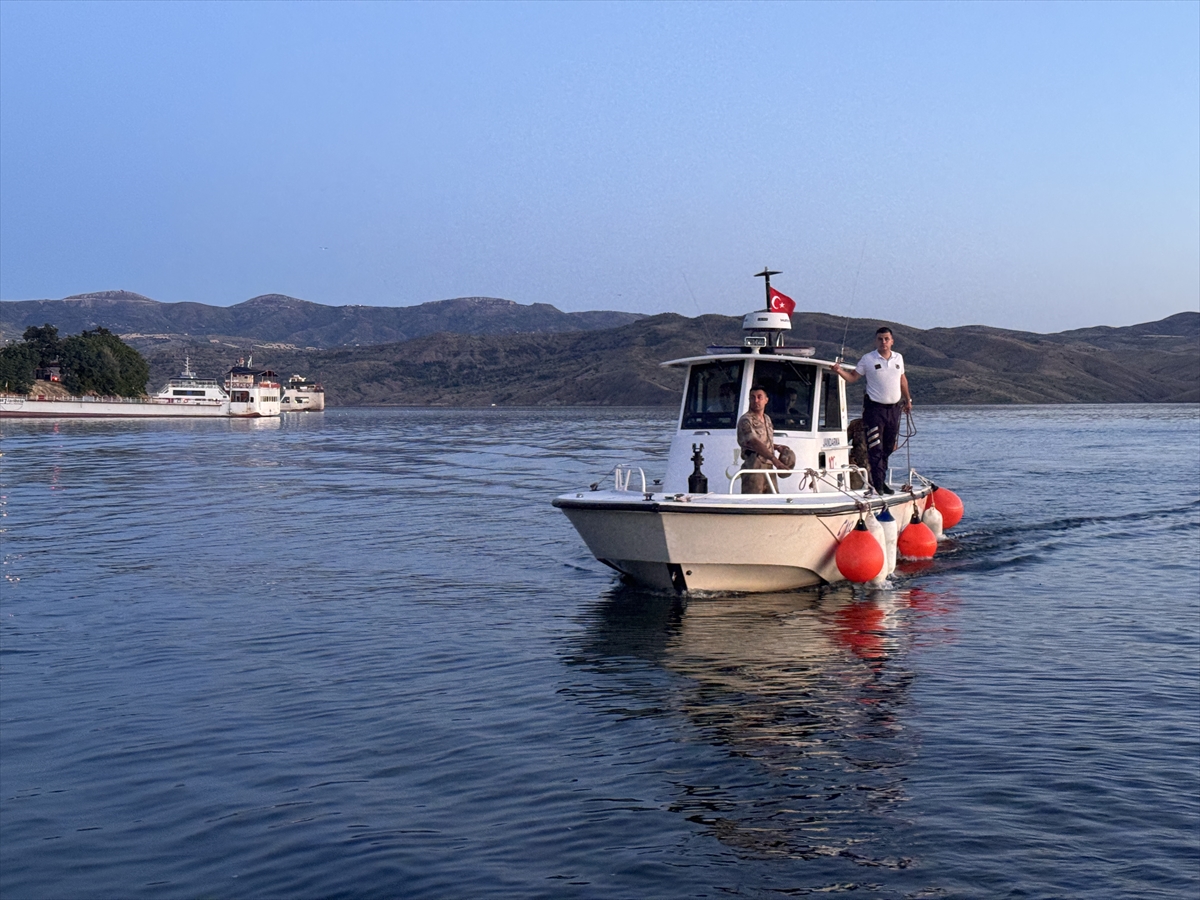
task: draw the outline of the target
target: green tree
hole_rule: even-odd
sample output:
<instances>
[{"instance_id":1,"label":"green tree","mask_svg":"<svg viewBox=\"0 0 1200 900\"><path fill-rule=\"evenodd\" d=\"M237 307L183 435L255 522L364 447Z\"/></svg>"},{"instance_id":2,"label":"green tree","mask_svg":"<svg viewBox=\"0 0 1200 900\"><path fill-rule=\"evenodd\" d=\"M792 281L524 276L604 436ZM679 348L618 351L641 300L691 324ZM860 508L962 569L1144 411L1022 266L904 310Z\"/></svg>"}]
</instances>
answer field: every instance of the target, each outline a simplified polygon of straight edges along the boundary
<instances>
[{"instance_id":1,"label":"green tree","mask_svg":"<svg viewBox=\"0 0 1200 900\"><path fill-rule=\"evenodd\" d=\"M0 349L0 391L22 394L27 393L32 389L36 369L40 361L40 355L35 348L23 343L18 343Z\"/></svg>"},{"instance_id":2,"label":"green tree","mask_svg":"<svg viewBox=\"0 0 1200 900\"><path fill-rule=\"evenodd\" d=\"M97 394L134 397L143 395L149 376L149 364L137 351L127 345L104 327L66 338L59 356L65 372L64 385L74 394L93 392Z\"/></svg>"},{"instance_id":3,"label":"green tree","mask_svg":"<svg viewBox=\"0 0 1200 900\"><path fill-rule=\"evenodd\" d=\"M62 351L63 341L59 339L57 327L48 323L40 327L36 326L28 326L23 333L23 339L25 346L35 352L37 357L34 365L44 365L53 362L58 359Z\"/></svg>"}]
</instances>

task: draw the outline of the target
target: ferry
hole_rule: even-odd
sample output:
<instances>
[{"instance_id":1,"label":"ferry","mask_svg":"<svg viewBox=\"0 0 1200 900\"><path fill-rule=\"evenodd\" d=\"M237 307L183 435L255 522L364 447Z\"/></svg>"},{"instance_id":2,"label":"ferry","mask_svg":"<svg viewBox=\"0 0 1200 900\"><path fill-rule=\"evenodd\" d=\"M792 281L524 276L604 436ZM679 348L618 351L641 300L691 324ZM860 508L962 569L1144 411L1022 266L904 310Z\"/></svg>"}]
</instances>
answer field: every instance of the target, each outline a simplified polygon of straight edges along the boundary
<instances>
[{"instance_id":1,"label":"ferry","mask_svg":"<svg viewBox=\"0 0 1200 900\"><path fill-rule=\"evenodd\" d=\"M325 406L324 389L320 383L311 381L299 375L293 375L284 386L281 406L282 412L324 411Z\"/></svg>"},{"instance_id":2,"label":"ferry","mask_svg":"<svg viewBox=\"0 0 1200 900\"><path fill-rule=\"evenodd\" d=\"M146 398L94 397L63 397L37 393L36 387L29 395L0 395L0 418L66 418L159 417L214 418L279 416L279 385L271 380L274 372L234 367L227 376L224 388L214 380L197 377L190 369L190 361L186 360L183 372L169 380L154 396ZM237 385L236 397L230 390L231 383Z\"/></svg>"},{"instance_id":3,"label":"ferry","mask_svg":"<svg viewBox=\"0 0 1200 900\"><path fill-rule=\"evenodd\" d=\"M864 519L896 520L892 535L925 515L937 486L910 468L899 480L888 472L893 493L878 494L870 487L867 470L852 463L844 380L831 370L835 361L815 358L815 349L785 346L784 336L791 328L789 313L771 311L767 309L744 316L742 346L707 348L706 354L662 362L663 366L683 372L684 394L663 478L648 480L643 467L628 463L617 465L603 481L556 497L552 504L563 511L596 559L632 580L654 588L682 593L780 591L848 580L839 565L839 547ZM790 448L796 460L791 470L757 470L767 476L770 494L741 494L741 481L752 472L743 469L736 424L747 409L752 384L768 385L775 443Z\"/></svg>"},{"instance_id":4,"label":"ferry","mask_svg":"<svg viewBox=\"0 0 1200 900\"><path fill-rule=\"evenodd\" d=\"M229 416L238 417L278 417L281 413L282 390L276 373L270 370L254 367L252 363L233 366L225 376L224 387L229 399Z\"/></svg>"}]
</instances>

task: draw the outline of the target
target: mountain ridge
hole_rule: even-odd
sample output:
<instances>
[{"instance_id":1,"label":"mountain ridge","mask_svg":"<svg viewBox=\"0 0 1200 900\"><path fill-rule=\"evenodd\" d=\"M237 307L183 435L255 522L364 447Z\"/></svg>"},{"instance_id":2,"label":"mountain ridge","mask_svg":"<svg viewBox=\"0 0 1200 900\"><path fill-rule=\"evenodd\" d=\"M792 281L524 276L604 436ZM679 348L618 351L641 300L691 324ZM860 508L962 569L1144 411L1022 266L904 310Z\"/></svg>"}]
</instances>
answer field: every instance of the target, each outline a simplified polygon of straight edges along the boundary
<instances>
[{"instance_id":1,"label":"mountain ridge","mask_svg":"<svg viewBox=\"0 0 1200 900\"><path fill-rule=\"evenodd\" d=\"M184 346L198 339L225 341L271 341L318 349L409 340L440 331L467 333L553 333L596 330L627 324L644 317L640 314L617 311L564 312L548 304L522 305L507 299L487 297L461 297L402 307L382 307L362 305L329 306L277 293L259 295L232 306L222 307L192 302L163 303L130 291L118 290L80 294L59 300L4 301L0 306L0 338L17 340L29 325L55 324L63 334L106 327L143 351L162 345Z\"/></svg>"},{"instance_id":2,"label":"mountain ridge","mask_svg":"<svg viewBox=\"0 0 1200 900\"><path fill-rule=\"evenodd\" d=\"M741 342L741 318L710 315L692 319L669 312L616 328L589 332L490 335L437 333L398 343L319 350L260 345L256 360L283 375L301 374L324 382L329 405L472 406L508 405L531 406L676 406L681 395L681 374L659 367L663 360L702 355L707 344L735 345ZM923 330L891 322L918 404L1105 403L1200 402L1200 312L1160 320L1180 333L1163 340L1117 329L1106 338L1118 345L1115 350L1061 339L1060 335L950 328ZM813 346L819 359L837 357L845 333L851 359L870 348L878 321L811 313L793 315L792 345ZM232 347L209 344L192 348L192 368L215 373L228 363ZM164 380L182 363L177 349L151 353L152 378ZM851 408L861 404L861 383L850 387Z\"/></svg>"},{"instance_id":3,"label":"mountain ridge","mask_svg":"<svg viewBox=\"0 0 1200 900\"><path fill-rule=\"evenodd\" d=\"M741 318L713 315L690 318L671 313L649 316L608 311L565 313L547 304L525 305L495 297L452 298L411 307L327 306L277 293L259 295L230 308L186 302L168 305L129 291L106 291L53 301L6 301L0 305L0 332L17 338L28 324L55 324L64 335L103 325L143 352L151 363L151 390L178 371L186 354L195 370L214 376L251 352L282 375L296 373L322 380L331 405L479 406L490 405L676 405L682 390L675 373L659 368L661 360L703 354L706 344L741 344ZM834 359L846 348L851 356L872 346L875 328L884 323L893 329L918 402L927 404L1200 402L1200 313L1188 311L1154 321L1119 327L1100 325L1045 335L978 325L920 329L900 323L813 313L794 313L788 343L814 347L819 358ZM851 405L859 403L861 386L851 386Z\"/></svg>"}]
</instances>

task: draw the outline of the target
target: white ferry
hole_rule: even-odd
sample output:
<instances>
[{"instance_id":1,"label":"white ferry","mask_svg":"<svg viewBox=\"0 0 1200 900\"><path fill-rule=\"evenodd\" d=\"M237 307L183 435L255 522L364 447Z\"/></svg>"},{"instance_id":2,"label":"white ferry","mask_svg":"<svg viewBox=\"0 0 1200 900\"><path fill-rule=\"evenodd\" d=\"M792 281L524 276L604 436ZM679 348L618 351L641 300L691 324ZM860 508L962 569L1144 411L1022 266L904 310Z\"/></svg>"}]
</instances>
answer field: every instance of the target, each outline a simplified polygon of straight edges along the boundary
<instances>
[{"instance_id":1,"label":"white ferry","mask_svg":"<svg viewBox=\"0 0 1200 900\"><path fill-rule=\"evenodd\" d=\"M224 386L229 398L229 410L228 415L236 417L278 417L281 413L281 387L274 371L239 364L229 370L225 378Z\"/></svg>"},{"instance_id":2,"label":"white ferry","mask_svg":"<svg viewBox=\"0 0 1200 900\"><path fill-rule=\"evenodd\" d=\"M616 465L609 489L598 484L557 497L552 504L564 512L598 561L645 585L671 591L765 592L792 589L845 580L836 560L839 543L866 517L887 509L902 529L917 514L922 515L936 486L910 469L899 482L889 477L895 493L883 496L870 489L866 470L852 464L844 381L831 371L834 361L817 359L813 349L784 347L783 334L792 327L787 312L752 312L743 319L743 347L710 347L705 355L672 360L661 365L684 370L684 396L663 479L650 481L641 467L631 464ZM736 435L737 419L747 411L751 384L767 384L776 443L789 447L797 458L792 470L765 470L771 494L742 494L739 487L745 475Z\"/></svg>"},{"instance_id":3,"label":"white ferry","mask_svg":"<svg viewBox=\"0 0 1200 900\"><path fill-rule=\"evenodd\" d=\"M324 389L320 383L310 381L299 375L293 375L284 386L281 406L282 412L323 411L325 407Z\"/></svg>"},{"instance_id":4,"label":"white ferry","mask_svg":"<svg viewBox=\"0 0 1200 900\"><path fill-rule=\"evenodd\" d=\"M190 362L185 360L184 372L170 379L157 394L148 398L92 397L61 397L37 393L37 387L29 395L0 395L0 418L90 418L113 417L168 417L213 418L279 416L279 385L265 376L274 376L273 372L263 371L243 389L239 387L239 401L235 403L231 394L214 380L198 378L190 369ZM244 367L234 367L226 377L227 389L235 372L242 372ZM239 385L247 379L240 374L236 379ZM245 369L249 374L261 371Z\"/></svg>"}]
</instances>

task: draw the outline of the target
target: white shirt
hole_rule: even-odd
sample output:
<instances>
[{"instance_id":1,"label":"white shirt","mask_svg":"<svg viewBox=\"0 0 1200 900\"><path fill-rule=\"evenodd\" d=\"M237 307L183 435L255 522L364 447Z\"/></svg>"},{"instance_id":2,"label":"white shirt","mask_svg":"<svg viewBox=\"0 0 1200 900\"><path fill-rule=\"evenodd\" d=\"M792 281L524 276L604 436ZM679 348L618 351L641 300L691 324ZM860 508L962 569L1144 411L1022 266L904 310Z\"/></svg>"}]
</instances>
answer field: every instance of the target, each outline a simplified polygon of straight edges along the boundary
<instances>
[{"instance_id":1,"label":"white shirt","mask_svg":"<svg viewBox=\"0 0 1200 900\"><path fill-rule=\"evenodd\" d=\"M888 358L882 357L878 351L874 350L864 355L858 362L854 370L866 378L866 394L871 400L881 404L894 404L902 399L901 378L905 373L903 358L900 353L892 351Z\"/></svg>"}]
</instances>

